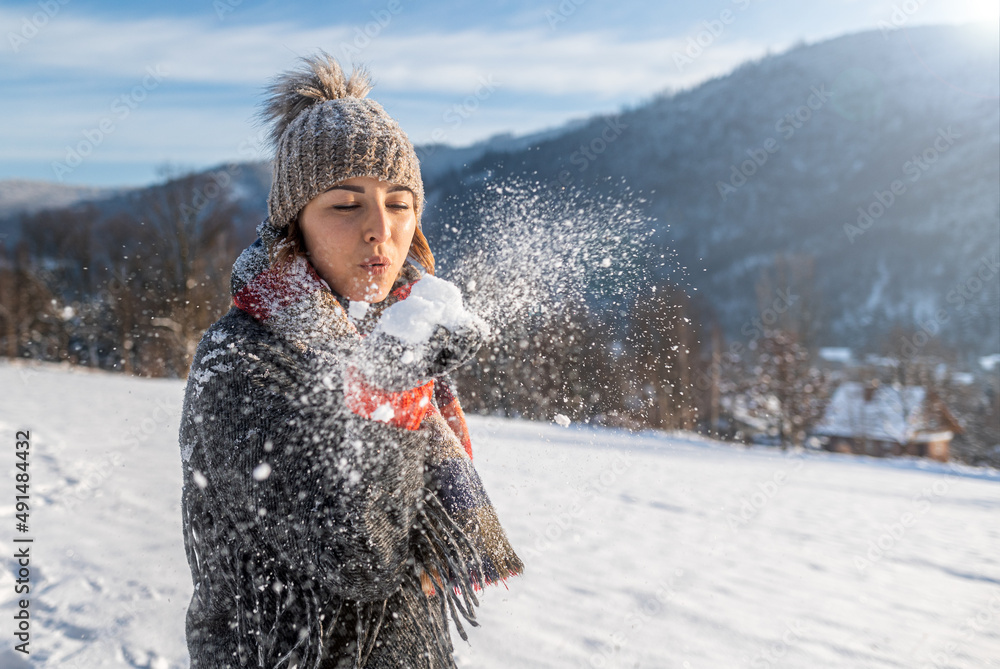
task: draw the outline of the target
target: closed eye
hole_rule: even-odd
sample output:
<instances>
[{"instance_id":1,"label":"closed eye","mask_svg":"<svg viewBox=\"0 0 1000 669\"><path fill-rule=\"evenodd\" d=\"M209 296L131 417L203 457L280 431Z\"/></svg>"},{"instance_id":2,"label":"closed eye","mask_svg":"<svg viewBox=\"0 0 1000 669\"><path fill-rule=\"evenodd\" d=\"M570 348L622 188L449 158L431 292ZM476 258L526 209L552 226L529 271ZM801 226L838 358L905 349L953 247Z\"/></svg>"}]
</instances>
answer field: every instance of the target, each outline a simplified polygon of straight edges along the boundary
<instances>
[{"instance_id":1,"label":"closed eye","mask_svg":"<svg viewBox=\"0 0 1000 669\"><path fill-rule=\"evenodd\" d=\"M355 202L351 203L346 203L331 205L331 208L337 211L349 212L362 208L361 204ZM411 206L405 202L396 202L394 203L386 203L385 208L391 210L398 212L402 212L410 210Z\"/></svg>"}]
</instances>

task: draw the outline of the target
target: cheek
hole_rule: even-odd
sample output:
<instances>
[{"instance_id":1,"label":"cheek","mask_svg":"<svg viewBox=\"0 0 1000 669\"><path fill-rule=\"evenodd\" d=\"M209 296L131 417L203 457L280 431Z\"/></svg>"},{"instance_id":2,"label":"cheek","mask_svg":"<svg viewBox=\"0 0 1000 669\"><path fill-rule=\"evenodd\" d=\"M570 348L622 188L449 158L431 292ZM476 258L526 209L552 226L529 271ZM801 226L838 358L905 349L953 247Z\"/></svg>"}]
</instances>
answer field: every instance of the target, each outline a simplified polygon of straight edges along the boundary
<instances>
[{"instance_id":1,"label":"cheek","mask_svg":"<svg viewBox=\"0 0 1000 669\"><path fill-rule=\"evenodd\" d=\"M333 259L344 253L346 248L346 239L332 226L320 227L304 231L304 240L307 252L314 257Z\"/></svg>"},{"instance_id":2,"label":"cheek","mask_svg":"<svg viewBox=\"0 0 1000 669\"><path fill-rule=\"evenodd\" d=\"M415 221L412 221L403 226L396 237L398 247L404 250L408 250L415 235L416 226Z\"/></svg>"},{"instance_id":3,"label":"cheek","mask_svg":"<svg viewBox=\"0 0 1000 669\"><path fill-rule=\"evenodd\" d=\"M317 233L318 227L314 222L308 211L304 210L300 216L298 224L299 231L304 250L311 253L317 245Z\"/></svg>"}]
</instances>

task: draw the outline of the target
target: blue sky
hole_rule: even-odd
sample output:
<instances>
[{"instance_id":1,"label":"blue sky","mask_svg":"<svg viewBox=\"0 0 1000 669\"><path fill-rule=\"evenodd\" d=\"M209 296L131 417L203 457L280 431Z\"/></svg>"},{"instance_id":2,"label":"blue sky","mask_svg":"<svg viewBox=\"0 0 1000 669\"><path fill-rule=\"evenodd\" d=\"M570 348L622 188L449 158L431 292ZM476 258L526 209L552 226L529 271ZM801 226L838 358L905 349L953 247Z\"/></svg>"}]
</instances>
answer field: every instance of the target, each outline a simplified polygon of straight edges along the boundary
<instances>
[{"instance_id":1,"label":"blue sky","mask_svg":"<svg viewBox=\"0 0 1000 669\"><path fill-rule=\"evenodd\" d=\"M490 4L456 1L377 0L349 3L293 1L209 0L117 3L101 0L37 0L31 3L0 3L0 179L21 178L94 185L136 185L155 181L161 165L201 169L228 161L267 158L254 114L268 79L321 47L347 63L364 63L377 81L371 96L382 103L418 145L436 140L462 146L501 132L524 134L641 103L663 90L689 87L769 52L780 52L800 41L813 42L881 26L982 22L996 32L998 0L819 0L807 4L790 0L715 0L700 3L621 0L502 1ZM694 38L706 45L692 59L680 59Z\"/></svg>"}]
</instances>

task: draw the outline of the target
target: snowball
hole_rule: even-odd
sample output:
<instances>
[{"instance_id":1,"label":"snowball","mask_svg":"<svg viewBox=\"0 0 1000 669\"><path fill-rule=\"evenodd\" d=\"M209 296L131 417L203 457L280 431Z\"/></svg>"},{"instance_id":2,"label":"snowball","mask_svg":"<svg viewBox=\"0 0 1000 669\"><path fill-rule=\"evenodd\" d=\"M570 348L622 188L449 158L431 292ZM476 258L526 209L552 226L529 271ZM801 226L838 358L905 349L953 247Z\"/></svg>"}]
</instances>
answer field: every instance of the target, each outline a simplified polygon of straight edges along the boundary
<instances>
[{"instance_id":1,"label":"snowball","mask_svg":"<svg viewBox=\"0 0 1000 669\"><path fill-rule=\"evenodd\" d=\"M428 341L439 325L452 330L477 318L464 308L461 293L457 287L449 282L427 274L414 285L408 298L393 305L385 311L378 327L386 333L408 343L416 345Z\"/></svg>"},{"instance_id":2,"label":"snowball","mask_svg":"<svg viewBox=\"0 0 1000 669\"><path fill-rule=\"evenodd\" d=\"M194 470L192 475L193 479L197 486L201 489L205 489L209 483L206 478L199 470Z\"/></svg>"},{"instance_id":3,"label":"snowball","mask_svg":"<svg viewBox=\"0 0 1000 669\"><path fill-rule=\"evenodd\" d=\"M272 470L271 466L268 463L264 462L255 467L252 474L254 479L257 481L263 481L268 478Z\"/></svg>"},{"instance_id":4,"label":"snowball","mask_svg":"<svg viewBox=\"0 0 1000 669\"><path fill-rule=\"evenodd\" d=\"M601 261L600 266L604 268L606 268L610 267L612 263L611 259L606 257Z\"/></svg>"},{"instance_id":5,"label":"snowball","mask_svg":"<svg viewBox=\"0 0 1000 669\"><path fill-rule=\"evenodd\" d=\"M556 414L554 417L554 421L559 425L563 427L567 427L571 424L571 420L566 416L562 414Z\"/></svg>"},{"instance_id":6,"label":"snowball","mask_svg":"<svg viewBox=\"0 0 1000 669\"><path fill-rule=\"evenodd\" d=\"M372 413L371 418L374 420L382 422L387 422L394 417L394 409L387 403L381 405Z\"/></svg>"}]
</instances>

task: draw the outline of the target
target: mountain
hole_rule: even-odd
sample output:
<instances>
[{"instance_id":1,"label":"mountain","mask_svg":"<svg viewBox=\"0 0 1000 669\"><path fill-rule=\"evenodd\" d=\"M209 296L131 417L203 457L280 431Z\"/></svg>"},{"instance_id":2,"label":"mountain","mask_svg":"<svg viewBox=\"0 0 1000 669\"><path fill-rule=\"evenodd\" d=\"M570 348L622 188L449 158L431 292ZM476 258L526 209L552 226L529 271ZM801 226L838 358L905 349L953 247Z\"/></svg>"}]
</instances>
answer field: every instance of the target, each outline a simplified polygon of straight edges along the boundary
<instances>
[{"instance_id":1,"label":"mountain","mask_svg":"<svg viewBox=\"0 0 1000 669\"><path fill-rule=\"evenodd\" d=\"M558 137L576 128L582 127L588 123L584 119L570 122L556 128L520 136L507 133L499 134L466 147L453 147L443 144L423 145L416 147L421 166L421 174L425 182L436 183L453 172L462 171L467 165L476 161L488 154L503 154L527 150L546 140Z\"/></svg>"},{"instance_id":2,"label":"mountain","mask_svg":"<svg viewBox=\"0 0 1000 669\"><path fill-rule=\"evenodd\" d=\"M127 190L67 185L50 182L33 180L12 179L10 180L0 180L0 218L8 218L24 213L34 213L45 209L62 208L71 206L82 202L106 199Z\"/></svg>"},{"instance_id":3,"label":"mountain","mask_svg":"<svg viewBox=\"0 0 1000 669\"><path fill-rule=\"evenodd\" d=\"M649 215L656 219L655 250L676 260L659 276L685 285L722 325L729 341L747 343L757 330L753 323L761 308L779 302L775 282L760 282L779 254L794 256L807 277L789 287L793 296L812 303L815 344L878 348L895 328L907 338L894 344L916 350L937 337L970 353L1000 352L1000 57L996 38L986 38L974 28L934 26L853 34L763 58L689 90L667 93L615 116L597 117L526 137L499 136L469 147L419 146L428 200L424 224L432 245L455 220L474 233L478 224L471 205L505 179L514 177L603 193L622 193L622 183L643 198ZM232 183L248 231L264 216L269 173L266 163L223 166L209 172ZM10 196L11 182L0 182L0 233L17 230ZM139 196L136 191L107 195L97 206L122 212ZM54 207L88 199L85 193L52 189Z\"/></svg>"},{"instance_id":4,"label":"mountain","mask_svg":"<svg viewBox=\"0 0 1000 669\"><path fill-rule=\"evenodd\" d=\"M18 237L22 216L49 210L56 210L87 205L100 209L104 217L130 209L147 191L157 189L158 185L141 188L102 188L70 185L36 180L11 179L0 181L0 238L14 243ZM417 146L424 181L431 184L487 154L522 150L550 137L558 135L584 122L576 121L555 129L519 136L506 133L497 135L465 147L454 147L443 144ZM267 215L266 204L272 171L266 161L217 165L200 173L228 190L229 196L241 203L245 216L244 224L251 229ZM427 196L433 196L433 186Z\"/></svg>"},{"instance_id":5,"label":"mountain","mask_svg":"<svg viewBox=\"0 0 1000 669\"><path fill-rule=\"evenodd\" d=\"M805 287L823 310L817 343L875 347L895 324L909 329L916 343L940 334L965 348L1000 351L1000 297L997 262L1000 249L1000 77L997 45L968 28L930 27L850 35L745 64L734 72L687 91L664 95L641 107L598 119L520 152L487 155L436 186L445 205L437 213L443 220L458 218L489 184L517 174L561 185L613 190L623 181L647 197L650 213L664 223L655 242L689 268L685 279L717 314L730 338L745 341L758 307L757 282L777 253L809 256L815 271L811 286ZM477 175L489 175L488 183L476 184Z\"/></svg>"}]
</instances>

